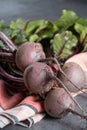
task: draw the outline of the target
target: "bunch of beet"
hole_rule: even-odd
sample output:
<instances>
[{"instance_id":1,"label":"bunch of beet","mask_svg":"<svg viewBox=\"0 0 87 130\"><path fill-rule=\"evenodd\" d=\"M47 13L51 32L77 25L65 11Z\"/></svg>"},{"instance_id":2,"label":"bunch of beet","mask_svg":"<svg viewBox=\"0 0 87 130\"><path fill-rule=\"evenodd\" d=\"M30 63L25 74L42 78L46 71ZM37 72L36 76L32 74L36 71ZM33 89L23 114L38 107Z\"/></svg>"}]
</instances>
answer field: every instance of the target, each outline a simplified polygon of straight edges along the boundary
<instances>
[{"instance_id":1,"label":"bunch of beet","mask_svg":"<svg viewBox=\"0 0 87 130\"><path fill-rule=\"evenodd\" d=\"M56 118L60 118L67 114L69 112L71 112L80 116L86 119L87 119L86 115L84 114L83 110L79 104L74 97L78 94L85 91L82 90L87 87L86 86L86 76L81 66L76 63L70 62L64 64L61 68L60 65L57 59L53 57L47 58L43 49L43 47L41 43L32 43L28 42L23 44L18 47L1 32L0 33L0 38L3 42L5 45L4 47L0 48L0 77L4 79L7 83L9 88L14 90L21 91L26 91L30 94L40 95L41 97L44 101L44 107L47 114L51 116ZM75 111L73 105L74 107L74 104L78 105L78 106L82 113L81 114ZM13 87L11 87L10 82L12 82Z\"/></svg>"}]
</instances>

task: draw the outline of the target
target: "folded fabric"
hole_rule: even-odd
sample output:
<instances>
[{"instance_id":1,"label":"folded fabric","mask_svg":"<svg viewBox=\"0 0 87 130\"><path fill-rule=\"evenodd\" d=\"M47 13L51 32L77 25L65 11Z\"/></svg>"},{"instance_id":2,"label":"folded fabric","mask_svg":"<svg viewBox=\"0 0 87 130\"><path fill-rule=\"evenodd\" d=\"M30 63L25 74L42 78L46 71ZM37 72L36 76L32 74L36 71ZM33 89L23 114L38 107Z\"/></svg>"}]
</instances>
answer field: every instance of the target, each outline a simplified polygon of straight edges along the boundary
<instances>
[{"instance_id":1,"label":"folded fabric","mask_svg":"<svg viewBox=\"0 0 87 130\"><path fill-rule=\"evenodd\" d=\"M0 128L2 128L8 125L9 124L16 124L21 125L27 127L29 127L41 120L45 115L44 110L43 101L39 96L35 95L30 95L26 97L24 97L22 93L18 93L13 95L12 96L7 93L6 89L6 85L4 81L2 80L0 80Z\"/></svg>"},{"instance_id":2,"label":"folded fabric","mask_svg":"<svg viewBox=\"0 0 87 130\"><path fill-rule=\"evenodd\" d=\"M44 118L46 114L43 112L44 113L39 113L34 115L34 116L29 117L25 120L18 122L17 124L25 127L29 127L29 128L34 124L38 122Z\"/></svg>"},{"instance_id":3,"label":"folded fabric","mask_svg":"<svg viewBox=\"0 0 87 130\"><path fill-rule=\"evenodd\" d=\"M0 111L1 111L12 108L13 107L18 104L18 103L24 99L24 94L22 93L17 93L14 95L10 95L12 94L8 93L7 89L7 86L5 82L6 81L0 80Z\"/></svg>"}]
</instances>

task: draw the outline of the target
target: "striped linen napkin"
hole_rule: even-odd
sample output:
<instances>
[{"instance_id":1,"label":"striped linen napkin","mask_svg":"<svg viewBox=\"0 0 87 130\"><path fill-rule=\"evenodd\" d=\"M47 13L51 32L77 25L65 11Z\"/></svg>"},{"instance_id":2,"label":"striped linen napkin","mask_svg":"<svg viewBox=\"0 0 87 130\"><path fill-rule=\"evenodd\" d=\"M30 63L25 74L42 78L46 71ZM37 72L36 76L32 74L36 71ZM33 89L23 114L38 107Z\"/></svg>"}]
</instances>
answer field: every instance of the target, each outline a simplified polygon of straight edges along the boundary
<instances>
[{"instance_id":1,"label":"striped linen napkin","mask_svg":"<svg viewBox=\"0 0 87 130\"><path fill-rule=\"evenodd\" d=\"M0 128L2 128L8 125L9 124L16 124L26 127L30 127L34 124L38 122L45 117L44 107L43 105L43 101L40 96L34 95L24 96L23 93L17 93L13 95L10 95L6 89L6 85L4 81L2 80L0 80Z\"/></svg>"}]
</instances>

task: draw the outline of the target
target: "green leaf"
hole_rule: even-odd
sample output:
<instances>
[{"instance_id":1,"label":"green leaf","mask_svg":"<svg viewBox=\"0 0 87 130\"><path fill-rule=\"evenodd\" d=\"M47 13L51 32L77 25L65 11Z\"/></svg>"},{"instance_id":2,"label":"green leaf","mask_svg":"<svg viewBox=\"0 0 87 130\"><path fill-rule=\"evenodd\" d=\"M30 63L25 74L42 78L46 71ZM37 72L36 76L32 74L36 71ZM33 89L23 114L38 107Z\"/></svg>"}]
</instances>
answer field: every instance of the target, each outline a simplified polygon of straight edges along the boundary
<instances>
[{"instance_id":1,"label":"green leaf","mask_svg":"<svg viewBox=\"0 0 87 130\"><path fill-rule=\"evenodd\" d=\"M80 18L75 22L77 23L87 27L87 18Z\"/></svg>"},{"instance_id":2,"label":"green leaf","mask_svg":"<svg viewBox=\"0 0 87 130\"><path fill-rule=\"evenodd\" d=\"M86 44L87 40L87 35L86 37L87 33L87 19L85 18L79 18L76 22L74 27L76 31L79 35L79 39L80 43L83 43L84 41L84 46Z\"/></svg>"},{"instance_id":3,"label":"green leaf","mask_svg":"<svg viewBox=\"0 0 87 130\"><path fill-rule=\"evenodd\" d=\"M29 35L32 34L35 30L36 32L36 29L43 25L45 21L46 20L34 20L36 21L31 21L29 22L25 32L27 34L25 35Z\"/></svg>"},{"instance_id":4,"label":"green leaf","mask_svg":"<svg viewBox=\"0 0 87 130\"><path fill-rule=\"evenodd\" d=\"M37 34L34 34L30 36L29 39L30 42L34 42L38 40L39 38Z\"/></svg>"},{"instance_id":5,"label":"green leaf","mask_svg":"<svg viewBox=\"0 0 87 130\"><path fill-rule=\"evenodd\" d=\"M76 23L74 27L77 32L79 33L80 37L80 41L81 43L87 34L87 27L82 25L78 23ZM86 39L85 38L85 40L86 40Z\"/></svg>"},{"instance_id":6,"label":"green leaf","mask_svg":"<svg viewBox=\"0 0 87 130\"><path fill-rule=\"evenodd\" d=\"M8 27L3 29L3 33L5 33L5 35L11 39L12 30Z\"/></svg>"},{"instance_id":7,"label":"green leaf","mask_svg":"<svg viewBox=\"0 0 87 130\"><path fill-rule=\"evenodd\" d=\"M73 11L68 10L64 10L62 11L62 15L58 20L57 22L56 20L56 25L58 26L60 30L66 30L67 29L75 23L78 18L77 14Z\"/></svg>"},{"instance_id":8,"label":"green leaf","mask_svg":"<svg viewBox=\"0 0 87 130\"><path fill-rule=\"evenodd\" d=\"M11 21L10 25L9 26L10 28L14 30L17 29L24 29L26 22L26 21L21 18L20 18L15 21Z\"/></svg>"},{"instance_id":9,"label":"green leaf","mask_svg":"<svg viewBox=\"0 0 87 130\"><path fill-rule=\"evenodd\" d=\"M24 43L25 42L27 42L26 36L24 31L22 30L20 30L16 37L17 38L13 38L14 42L18 45L20 45Z\"/></svg>"},{"instance_id":10,"label":"green leaf","mask_svg":"<svg viewBox=\"0 0 87 130\"><path fill-rule=\"evenodd\" d=\"M58 27L54 24L56 23L52 23L51 21L45 21L43 25L38 28L35 33L39 35L37 36L39 36L41 40L47 38L52 38L54 34L58 31Z\"/></svg>"},{"instance_id":11,"label":"green leaf","mask_svg":"<svg viewBox=\"0 0 87 130\"><path fill-rule=\"evenodd\" d=\"M15 30L13 30L11 34L11 39L12 39L18 36L20 31L17 29Z\"/></svg>"},{"instance_id":12,"label":"green leaf","mask_svg":"<svg viewBox=\"0 0 87 130\"><path fill-rule=\"evenodd\" d=\"M27 41L26 38L26 36L24 30L25 26L27 21L22 19L23 18L19 18L15 21L11 21L9 27L12 31L10 35L10 38L18 45L19 45Z\"/></svg>"},{"instance_id":13,"label":"green leaf","mask_svg":"<svg viewBox=\"0 0 87 130\"><path fill-rule=\"evenodd\" d=\"M52 29L47 28L43 30L44 31L39 32L38 37L39 35L40 40L48 38L52 38L53 36L53 34Z\"/></svg>"},{"instance_id":14,"label":"green leaf","mask_svg":"<svg viewBox=\"0 0 87 130\"><path fill-rule=\"evenodd\" d=\"M56 56L61 55L61 59L62 57L63 59L68 57L69 56L73 53L72 50L72 48L76 46L77 44L77 38L73 35L71 31L63 31L62 33L58 33L53 37L55 38L51 40L51 42L55 55Z\"/></svg>"}]
</instances>

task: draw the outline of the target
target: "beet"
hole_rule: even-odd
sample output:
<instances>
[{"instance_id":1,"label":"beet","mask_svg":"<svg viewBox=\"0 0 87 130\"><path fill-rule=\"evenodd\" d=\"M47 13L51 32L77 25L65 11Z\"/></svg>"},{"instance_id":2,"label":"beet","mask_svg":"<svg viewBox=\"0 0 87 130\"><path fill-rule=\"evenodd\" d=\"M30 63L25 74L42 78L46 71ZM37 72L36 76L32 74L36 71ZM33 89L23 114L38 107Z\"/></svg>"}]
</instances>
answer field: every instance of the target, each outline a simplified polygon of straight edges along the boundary
<instances>
[{"instance_id":1,"label":"beet","mask_svg":"<svg viewBox=\"0 0 87 130\"><path fill-rule=\"evenodd\" d=\"M73 109L75 109L74 105L75 105L72 99L64 89L65 88L53 88L55 89L51 89L50 93L49 91L44 101L44 107L47 114L52 117L57 118L62 118L67 114L71 112L73 114L80 116L82 118L87 120L87 116L85 115L83 111L81 111L81 113L75 110ZM78 92L77 94L75 93L76 94L73 93L70 94L74 97L73 98L79 94Z\"/></svg>"},{"instance_id":2,"label":"beet","mask_svg":"<svg viewBox=\"0 0 87 130\"><path fill-rule=\"evenodd\" d=\"M25 85L29 91L30 92L36 94L40 94L42 96L46 94L53 86L54 85L54 81L52 80L51 76L55 74L53 72L51 68L51 67L44 63L38 62L36 62L32 64L27 67L24 72L24 81Z\"/></svg>"},{"instance_id":3,"label":"beet","mask_svg":"<svg viewBox=\"0 0 87 130\"><path fill-rule=\"evenodd\" d=\"M41 59L44 59L45 58L45 54L43 50L42 45L39 43L34 43L28 42L23 44L17 49L16 54L16 56L15 61L18 68L22 71L24 71L25 68L29 65Z\"/></svg>"},{"instance_id":4,"label":"beet","mask_svg":"<svg viewBox=\"0 0 87 130\"><path fill-rule=\"evenodd\" d=\"M71 107L73 101L72 100L65 90L62 88L56 88L52 90L47 94L47 95L44 101L44 105L45 109L49 116L50 115L52 117L59 118L63 117L66 113L67 115L67 110L70 106Z\"/></svg>"},{"instance_id":5,"label":"beet","mask_svg":"<svg viewBox=\"0 0 87 130\"><path fill-rule=\"evenodd\" d=\"M59 79L61 80L68 89L70 92L76 92L80 90L84 89L86 78L85 74L81 67L77 64L73 62L68 62L67 64L66 62L62 68L62 71L65 73L68 78L67 78L61 73L58 74Z\"/></svg>"}]
</instances>

